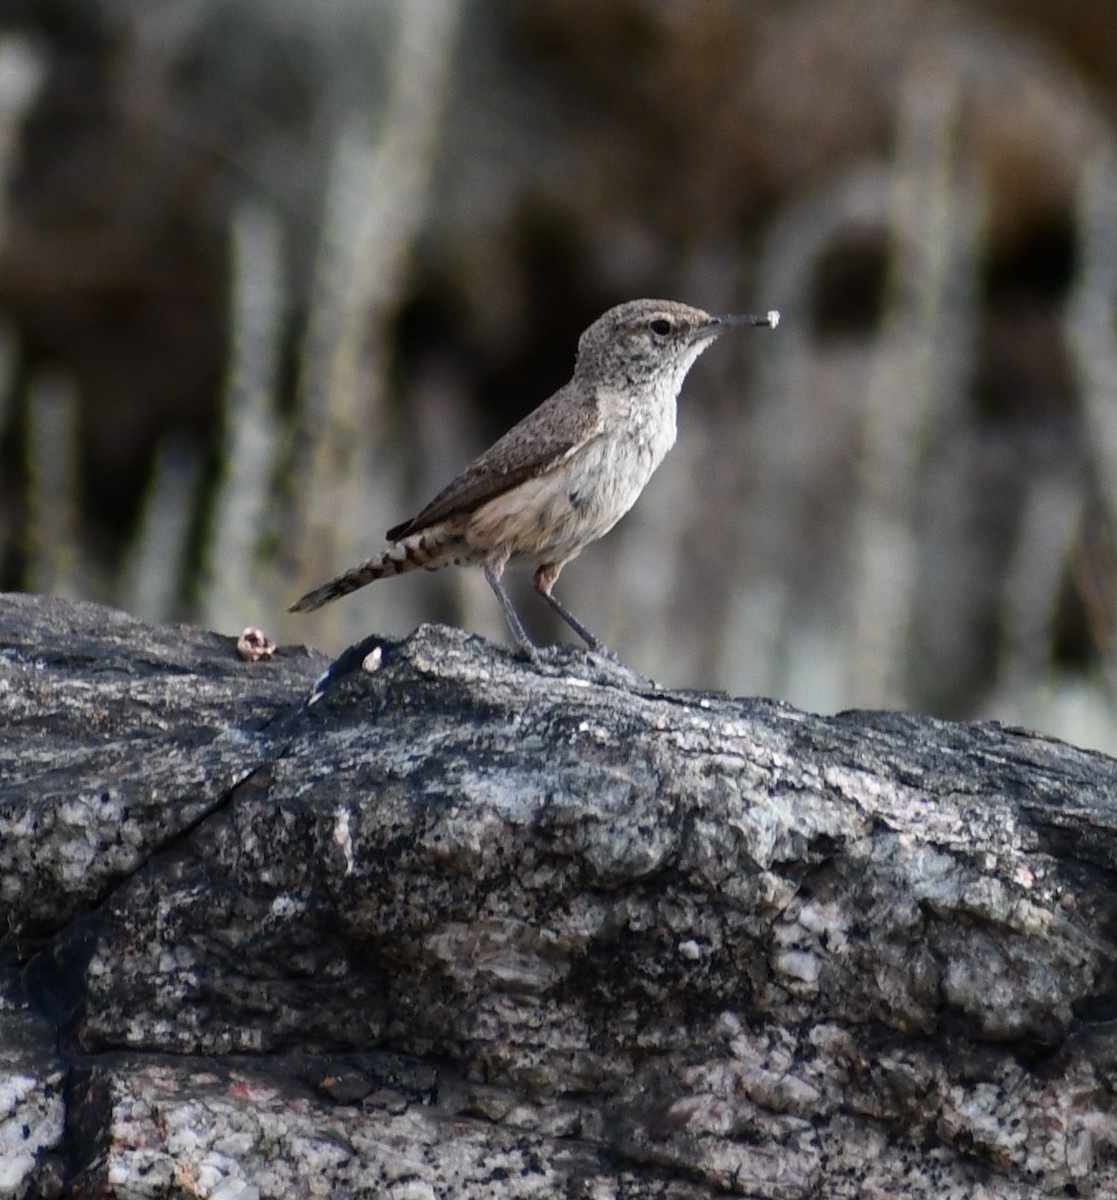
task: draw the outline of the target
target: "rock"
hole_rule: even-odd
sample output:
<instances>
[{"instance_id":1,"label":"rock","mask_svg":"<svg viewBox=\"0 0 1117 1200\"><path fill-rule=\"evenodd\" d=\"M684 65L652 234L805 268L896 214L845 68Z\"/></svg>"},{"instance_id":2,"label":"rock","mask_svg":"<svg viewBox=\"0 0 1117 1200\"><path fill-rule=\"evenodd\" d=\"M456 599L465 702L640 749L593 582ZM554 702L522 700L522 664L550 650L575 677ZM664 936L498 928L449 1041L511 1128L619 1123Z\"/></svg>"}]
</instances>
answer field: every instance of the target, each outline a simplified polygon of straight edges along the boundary
<instances>
[{"instance_id":1,"label":"rock","mask_svg":"<svg viewBox=\"0 0 1117 1200\"><path fill-rule=\"evenodd\" d=\"M557 647L536 667L461 631L425 626L403 641L369 638L322 677L326 661L300 649L249 665L230 639L189 629L160 629L93 605L12 595L0 598L0 847L4 940L0 1022L48 1022L51 1036L3 1067L0 1098L16 1077L37 1081L38 1141L10 1172L7 1195L200 1196L803 1197L1117 1195L1117 974L1114 969L1117 763L1019 730L878 712L815 717L774 702L665 691L614 663Z\"/></svg>"},{"instance_id":2,"label":"rock","mask_svg":"<svg viewBox=\"0 0 1117 1200\"><path fill-rule=\"evenodd\" d=\"M23 1008L9 1007L16 991L0 972L0 1196L26 1196L34 1183L37 1195L51 1194L47 1182L59 1166L54 1150L62 1144L65 1134L65 1108L62 1091L66 1073L55 1044L55 1031L48 1022Z\"/></svg>"}]
</instances>

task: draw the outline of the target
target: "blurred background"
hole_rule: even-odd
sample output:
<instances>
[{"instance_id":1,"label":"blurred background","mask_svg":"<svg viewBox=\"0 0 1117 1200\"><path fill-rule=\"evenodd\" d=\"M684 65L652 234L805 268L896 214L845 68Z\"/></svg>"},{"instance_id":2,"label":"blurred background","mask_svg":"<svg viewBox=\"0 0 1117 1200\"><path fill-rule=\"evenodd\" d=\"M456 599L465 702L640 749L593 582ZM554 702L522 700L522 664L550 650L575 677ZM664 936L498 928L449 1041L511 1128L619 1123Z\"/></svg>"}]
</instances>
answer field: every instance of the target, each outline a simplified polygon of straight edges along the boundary
<instances>
[{"instance_id":1,"label":"blurred background","mask_svg":"<svg viewBox=\"0 0 1117 1200\"><path fill-rule=\"evenodd\" d=\"M665 683L777 696L817 711L888 705L959 718L993 716L1115 751L1117 660L1117 4L1105 0L763 0L6 0L0 10L0 587L96 599L153 619L191 620L233 634L247 624L333 652L371 631L403 634L422 621L445 620L505 640L501 613L478 572L422 573L375 585L308 618L284 611L302 591L380 549L385 528L411 515L475 454L569 377L578 333L611 304L642 295L680 299L714 311L782 310L781 328L723 338L692 370L680 401L679 441L632 514L562 575L560 597L631 666ZM539 637L564 637L523 580L520 608Z\"/></svg>"}]
</instances>

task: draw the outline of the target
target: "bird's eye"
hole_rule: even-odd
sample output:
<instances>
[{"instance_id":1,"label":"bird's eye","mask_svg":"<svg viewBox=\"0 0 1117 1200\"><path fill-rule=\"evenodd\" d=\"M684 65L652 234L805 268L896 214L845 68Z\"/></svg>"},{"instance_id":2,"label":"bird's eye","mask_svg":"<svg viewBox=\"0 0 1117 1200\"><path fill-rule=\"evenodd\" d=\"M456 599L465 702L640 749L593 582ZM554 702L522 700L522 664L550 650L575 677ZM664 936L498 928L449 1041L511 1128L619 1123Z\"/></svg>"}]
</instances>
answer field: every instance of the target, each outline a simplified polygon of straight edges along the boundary
<instances>
[{"instance_id":1,"label":"bird's eye","mask_svg":"<svg viewBox=\"0 0 1117 1200\"><path fill-rule=\"evenodd\" d=\"M652 332L659 336L666 336L671 330L671 324L666 318L659 318L650 322L650 328Z\"/></svg>"}]
</instances>

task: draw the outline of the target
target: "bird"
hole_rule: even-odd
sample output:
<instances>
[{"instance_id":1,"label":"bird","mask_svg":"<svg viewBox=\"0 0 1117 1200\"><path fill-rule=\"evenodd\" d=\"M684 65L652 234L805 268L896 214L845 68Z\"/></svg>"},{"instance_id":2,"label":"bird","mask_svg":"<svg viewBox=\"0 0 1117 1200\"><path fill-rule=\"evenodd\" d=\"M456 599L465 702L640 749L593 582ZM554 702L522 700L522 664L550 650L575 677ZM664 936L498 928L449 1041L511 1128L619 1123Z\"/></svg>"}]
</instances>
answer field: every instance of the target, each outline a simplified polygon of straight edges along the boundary
<instances>
[{"instance_id":1,"label":"bird","mask_svg":"<svg viewBox=\"0 0 1117 1200\"><path fill-rule=\"evenodd\" d=\"M588 545L604 536L629 511L676 439L676 401L688 371L702 352L725 331L736 326L777 326L780 314L716 316L678 301L639 299L616 305L592 323L579 338L572 378L495 442L411 518L387 530L387 546L372 557L302 596L288 610L306 613L380 579L419 569L479 566L497 598L521 656L534 660L539 649L528 635L502 582L506 566L518 564L534 565L534 590L593 652L608 654L606 647L557 599L552 590L563 568Z\"/></svg>"}]
</instances>

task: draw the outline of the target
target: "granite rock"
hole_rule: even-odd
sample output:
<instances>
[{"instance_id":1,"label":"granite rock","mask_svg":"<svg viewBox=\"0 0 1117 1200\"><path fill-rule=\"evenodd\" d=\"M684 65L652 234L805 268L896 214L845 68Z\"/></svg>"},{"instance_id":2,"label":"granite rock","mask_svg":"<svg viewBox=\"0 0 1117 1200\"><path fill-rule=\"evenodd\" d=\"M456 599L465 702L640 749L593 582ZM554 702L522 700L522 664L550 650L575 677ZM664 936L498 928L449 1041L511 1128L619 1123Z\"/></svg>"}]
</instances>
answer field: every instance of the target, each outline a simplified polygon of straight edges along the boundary
<instances>
[{"instance_id":1,"label":"granite rock","mask_svg":"<svg viewBox=\"0 0 1117 1200\"><path fill-rule=\"evenodd\" d=\"M604 658L556 647L535 666L462 631L424 626L404 641L370 638L334 664L301 648L247 665L229 639L187 628L158 628L97 606L26 596L0 596L0 1042L0 1195L520 1197L1015 1197L1117 1194L1117 969L1117 762L1025 731L873 711L816 717L775 702L667 691Z\"/></svg>"}]
</instances>

